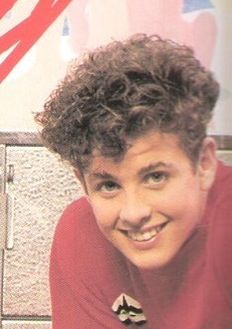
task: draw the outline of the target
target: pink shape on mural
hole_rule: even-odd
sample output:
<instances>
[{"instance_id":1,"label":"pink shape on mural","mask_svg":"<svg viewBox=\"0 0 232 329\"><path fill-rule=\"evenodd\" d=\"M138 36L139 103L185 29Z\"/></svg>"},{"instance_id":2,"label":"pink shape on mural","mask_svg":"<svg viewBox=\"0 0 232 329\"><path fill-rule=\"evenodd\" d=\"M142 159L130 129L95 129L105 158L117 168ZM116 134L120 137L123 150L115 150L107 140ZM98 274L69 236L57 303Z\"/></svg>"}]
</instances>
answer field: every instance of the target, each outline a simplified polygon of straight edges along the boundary
<instances>
[{"instance_id":1,"label":"pink shape on mural","mask_svg":"<svg viewBox=\"0 0 232 329\"><path fill-rule=\"evenodd\" d=\"M91 0L74 0L69 8L69 15L71 42L73 49L78 53L87 48L92 48L113 39L124 38L131 34L138 33L157 34L163 37L172 39L176 41L190 45L195 51L196 55L205 66L209 67L212 60L216 39L216 24L214 15L209 12L199 10L191 21L186 20L185 15L182 14L184 0L130 0L124 1L106 0L102 0L99 7L99 1ZM118 6L114 6L116 2Z\"/></svg>"}]
</instances>

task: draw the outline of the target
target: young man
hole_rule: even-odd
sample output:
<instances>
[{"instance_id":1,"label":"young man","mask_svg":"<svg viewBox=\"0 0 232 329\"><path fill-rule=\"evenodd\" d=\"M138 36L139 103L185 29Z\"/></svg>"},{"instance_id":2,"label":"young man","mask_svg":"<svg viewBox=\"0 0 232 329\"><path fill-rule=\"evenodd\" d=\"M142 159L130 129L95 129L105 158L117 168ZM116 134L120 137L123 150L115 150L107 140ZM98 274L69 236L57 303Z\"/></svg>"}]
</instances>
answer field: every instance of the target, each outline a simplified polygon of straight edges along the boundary
<instances>
[{"instance_id":1,"label":"young man","mask_svg":"<svg viewBox=\"0 0 232 329\"><path fill-rule=\"evenodd\" d=\"M154 36L136 35L123 42L113 42L84 56L82 61L76 62L64 80L52 94L45 106L45 111L37 115L37 121L43 126L42 135L46 145L71 164L86 193L86 197L74 202L65 210L56 230L51 256L50 275L53 322L53 329L115 329L124 328L175 329L179 328L194 329L232 329L232 256L232 226L231 219L232 181L232 169L217 161L215 154L215 141L206 135L207 125L211 118L213 108L218 96L219 88L211 73L202 67L189 48Z\"/></svg>"}]
</instances>

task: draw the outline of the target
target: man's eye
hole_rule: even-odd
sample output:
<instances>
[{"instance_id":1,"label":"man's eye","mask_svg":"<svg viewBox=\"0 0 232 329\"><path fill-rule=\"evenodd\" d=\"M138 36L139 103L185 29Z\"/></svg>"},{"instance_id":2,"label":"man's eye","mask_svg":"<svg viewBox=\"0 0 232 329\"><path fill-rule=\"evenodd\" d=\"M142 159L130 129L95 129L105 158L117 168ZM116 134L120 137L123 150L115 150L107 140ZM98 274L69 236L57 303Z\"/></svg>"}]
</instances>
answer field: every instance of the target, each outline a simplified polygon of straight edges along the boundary
<instances>
[{"instance_id":1,"label":"man's eye","mask_svg":"<svg viewBox=\"0 0 232 329\"><path fill-rule=\"evenodd\" d=\"M153 172L155 173L151 173L147 175L146 175L145 179L145 183L147 184L156 185L161 184L167 180L168 176L168 174L164 172Z\"/></svg>"},{"instance_id":2,"label":"man's eye","mask_svg":"<svg viewBox=\"0 0 232 329\"><path fill-rule=\"evenodd\" d=\"M113 182L109 181L107 182L103 182L97 185L97 190L103 192L112 192L118 189L118 185L112 181Z\"/></svg>"}]
</instances>

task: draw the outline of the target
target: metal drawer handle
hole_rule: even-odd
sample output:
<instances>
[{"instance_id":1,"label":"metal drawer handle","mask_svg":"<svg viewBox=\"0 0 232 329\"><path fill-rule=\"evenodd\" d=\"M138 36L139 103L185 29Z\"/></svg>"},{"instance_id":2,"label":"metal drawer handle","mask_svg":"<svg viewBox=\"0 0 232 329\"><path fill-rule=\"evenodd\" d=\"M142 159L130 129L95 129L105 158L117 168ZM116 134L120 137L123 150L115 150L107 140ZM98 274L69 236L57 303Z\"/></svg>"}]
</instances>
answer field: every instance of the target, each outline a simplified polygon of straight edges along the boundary
<instances>
[{"instance_id":1,"label":"metal drawer handle","mask_svg":"<svg viewBox=\"0 0 232 329\"><path fill-rule=\"evenodd\" d=\"M13 248L14 241L13 240L14 234L14 230L13 226L14 224L14 214L13 210L14 208L13 203L14 205L14 201L13 197L12 197L7 194L2 193L1 195L0 193L0 249L9 249L9 250Z\"/></svg>"},{"instance_id":2,"label":"metal drawer handle","mask_svg":"<svg viewBox=\"0 0 232 329\"><path fill-rule=\"evenodd\" d=\"M7 222L7 195L3 193L1 194L0 195L0 249L5 249L6 245L6 240Z\"/></svg>"},{"instance_id":3,"label":"metal drawer handle","mask_svg":"<svg viewBox=\"0 0 232 329\"><path fill-rule=\"evenodd\" d=\"M14 243L14 201L15 201L13 196L12 195L8 195L7 202L7 221L6 240L6 249L10 250L13 249Z\"/></svg>"},{"instance_id":4,"label":"metal drawer handle","mask_svg":"<svg viewBox=\"0 0 232 329\"><path fill-rule=\"evenodd\" d=\"M14 181L14 165L10 164L9 164L7 173L6 178L7 183L13 183Z\"/></svg>"}]
</instances>

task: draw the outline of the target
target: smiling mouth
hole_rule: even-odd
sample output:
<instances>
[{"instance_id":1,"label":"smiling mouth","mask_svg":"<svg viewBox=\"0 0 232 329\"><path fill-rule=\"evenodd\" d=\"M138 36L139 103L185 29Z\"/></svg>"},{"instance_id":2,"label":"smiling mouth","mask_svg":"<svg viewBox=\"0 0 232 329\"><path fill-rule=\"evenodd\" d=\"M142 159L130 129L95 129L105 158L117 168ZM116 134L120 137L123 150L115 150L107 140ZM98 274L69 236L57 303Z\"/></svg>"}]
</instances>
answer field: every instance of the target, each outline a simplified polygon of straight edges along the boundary
<instances>
[{"instance_id":1,"label":"smiling mouth","mask_svg":"<svg viewBox=\"0 0 232 329\"><path fill-rule=\"evenodd\" d=\"M144 231L128 231L122 230L123 233L132 240L138 242L144 242L152 240L155 237L160 233L167 224L169 222L165 222L165 223L158 225L148 230Z\"/></svg>"}]
</instances>

